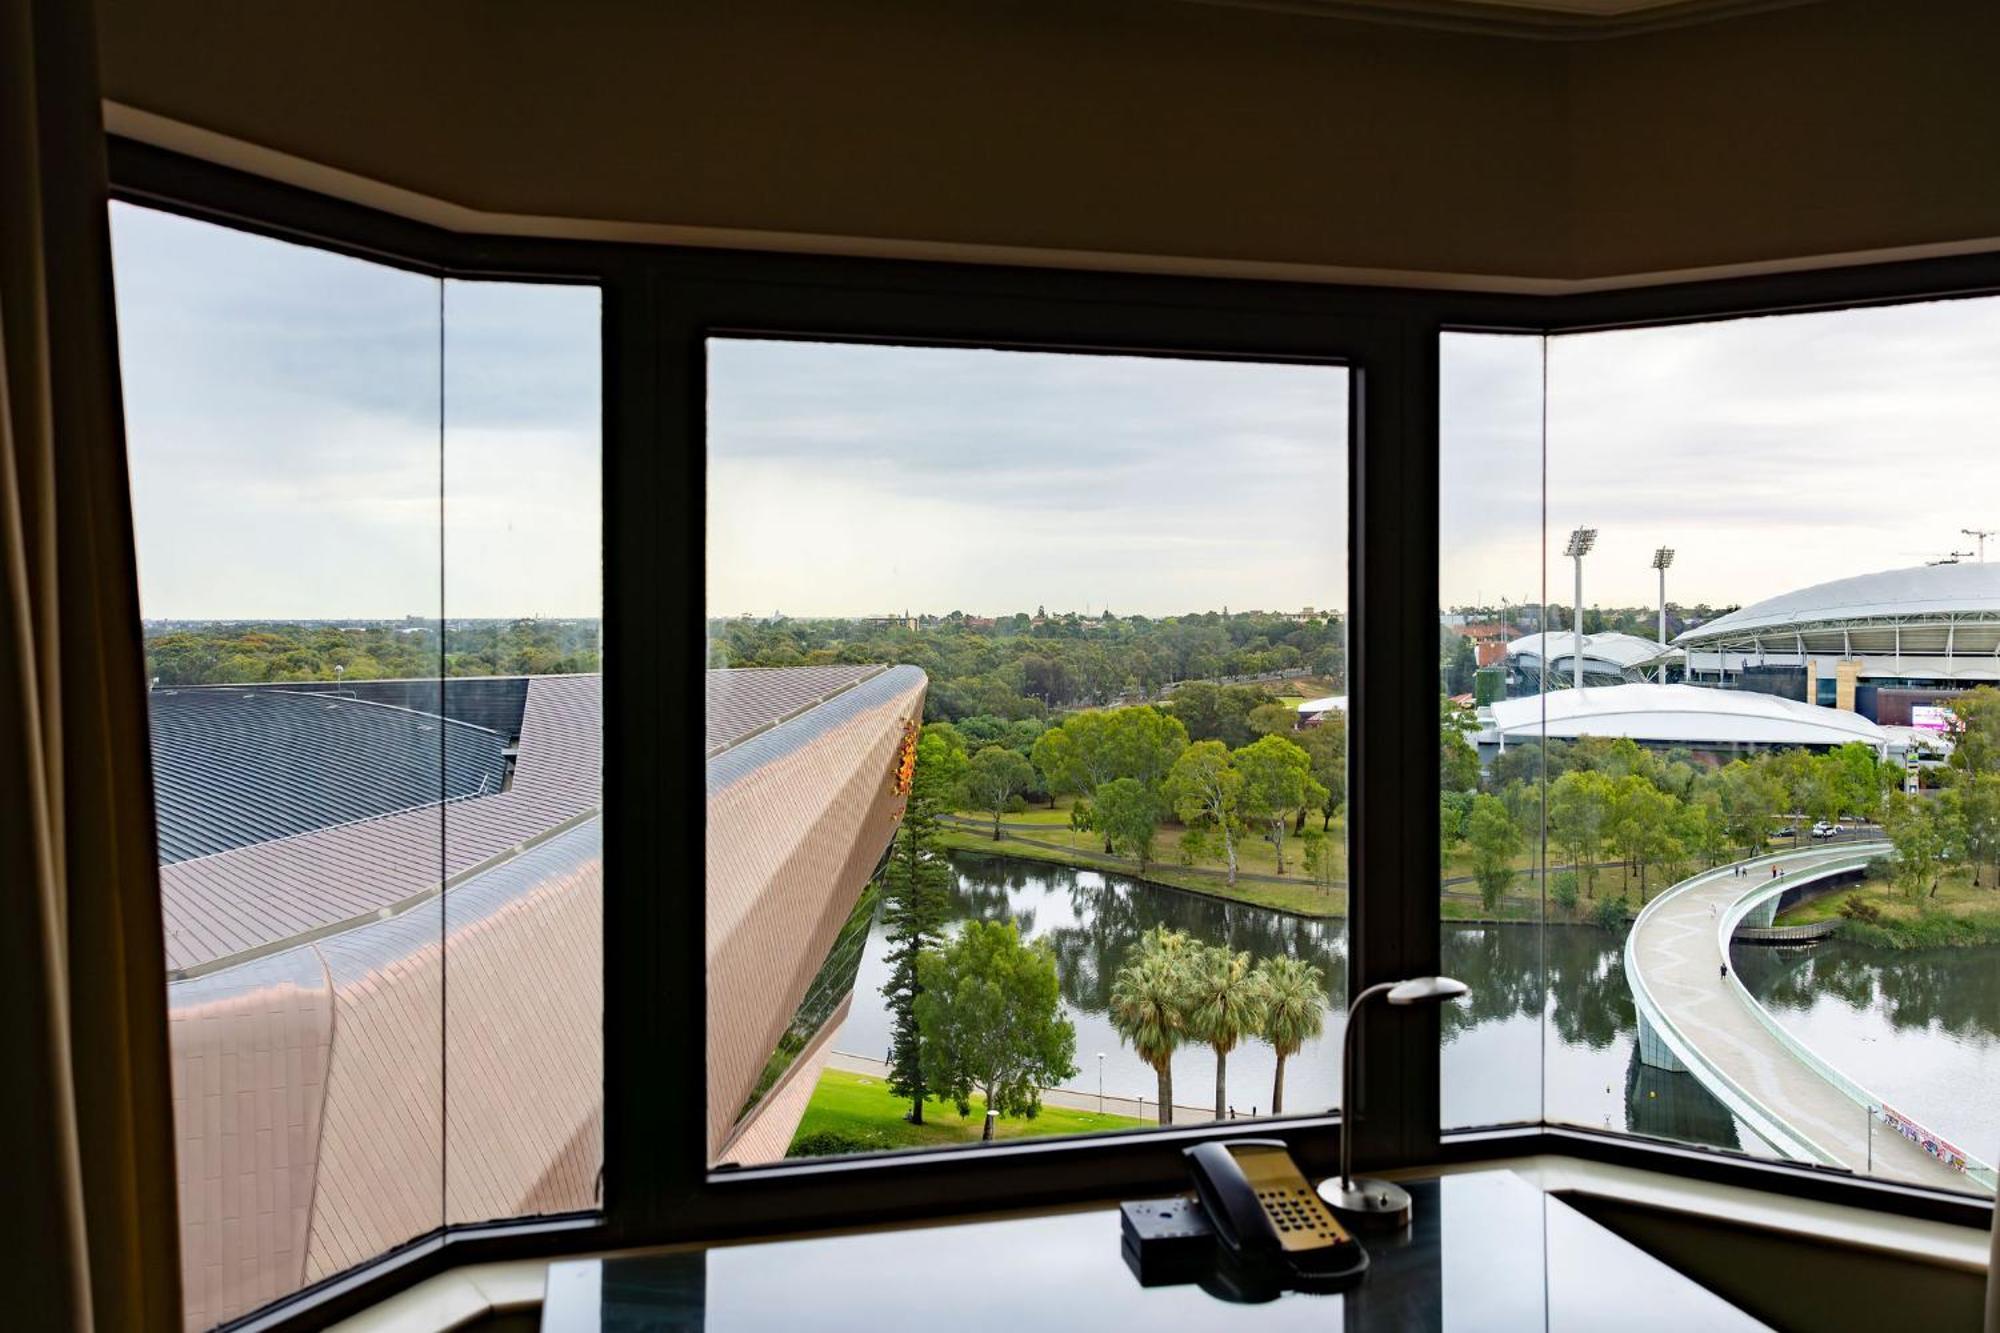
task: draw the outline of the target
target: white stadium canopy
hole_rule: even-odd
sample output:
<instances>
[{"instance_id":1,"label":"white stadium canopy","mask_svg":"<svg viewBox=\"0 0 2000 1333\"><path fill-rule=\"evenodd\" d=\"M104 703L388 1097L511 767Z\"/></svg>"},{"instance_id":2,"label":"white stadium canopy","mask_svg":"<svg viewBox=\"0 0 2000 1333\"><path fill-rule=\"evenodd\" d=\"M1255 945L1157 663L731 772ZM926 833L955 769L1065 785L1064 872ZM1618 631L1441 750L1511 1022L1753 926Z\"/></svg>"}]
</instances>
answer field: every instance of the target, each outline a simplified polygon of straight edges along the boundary
<instances>
[{"instance_id":1,"label":"white stadium canopy","mask_svg":"<svg viewBox=\"0 0 2000 1333\"><path fill-rule=\"evenodd\" d=\"M1491 725L1474 738L1481 743L1505 745L1542 738L1569 740L1586 735L1611 738L1628 737L1638 742L1696 747L1741 746L1832 746L1859 741L1883 755L1891 739L1882 727L1855 713L1822 707L1760 693L1675 684L1635 683L1564 691L1494 702L1490 707Z\"/></svg>"},{"instance_id":2,"label":"white stadium canopy","mask_svg":"<svg viewBox=\"0 0 2000 1333\"><path fill-rule=\"evenodd\" d=\"M1301 718L1308 718L1333 710L1345 711L1347 707L1347 695L1334 695L1305 701L1297 705L1297 711Z\"/></svg>"}]
</instances>

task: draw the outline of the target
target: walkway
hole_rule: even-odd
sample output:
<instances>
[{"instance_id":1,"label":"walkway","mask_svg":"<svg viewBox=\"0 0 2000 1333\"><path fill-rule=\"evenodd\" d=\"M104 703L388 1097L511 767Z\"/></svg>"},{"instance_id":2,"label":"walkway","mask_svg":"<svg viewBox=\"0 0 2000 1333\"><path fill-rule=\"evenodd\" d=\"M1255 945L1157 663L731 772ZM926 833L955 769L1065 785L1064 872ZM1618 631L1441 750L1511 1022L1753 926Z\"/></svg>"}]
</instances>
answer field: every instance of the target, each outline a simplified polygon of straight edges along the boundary
<instances>
[{"instance_id":1,"label":"walkway","mask_svg":"<svg viewBox=\"0 0 2000 1333\"><path fill-rule=\"evenodd\" d=\"M1933 1187L1993 1186L1991 1169L1957 1173L1869 1111L1882 1102L1841 1071L1832 1069L1780 1027L1733 975L1724 975L1729 940L1737 925L1789 885L1856 869L1887 848L1849 845L1782 853L1745 862L1699 874L1666 890L1641 912L1626 941L1626 968L1640 1014L1642 1058L1657 1067L1684 1067L1773 1148L1786 1157Z\"/></svg>"}]
</instances>

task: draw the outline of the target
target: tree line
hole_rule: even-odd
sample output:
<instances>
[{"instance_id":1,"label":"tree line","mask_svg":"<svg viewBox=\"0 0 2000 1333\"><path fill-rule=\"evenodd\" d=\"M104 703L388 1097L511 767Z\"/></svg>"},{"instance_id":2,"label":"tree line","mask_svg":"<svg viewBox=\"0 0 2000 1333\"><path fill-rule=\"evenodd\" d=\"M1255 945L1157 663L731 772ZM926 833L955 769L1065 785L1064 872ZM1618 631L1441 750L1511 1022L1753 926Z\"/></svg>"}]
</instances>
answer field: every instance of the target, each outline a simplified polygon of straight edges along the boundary
<instances>
[{"instance_id":1,"label":"tree line","mask_svg":"<svg viewBox=\"0 0 2000 1333\"><path fill-rule=\"evenodd\" d=\"M1216 682L1288 672L1307 672L1339 682L1344 679L1345 626L1332 612L1307 619L1265 612L1229 613L1225 610L1169 617L1019 613L988 619L959 612L884 623L852 619L717 619L709 621L709 665L715 668L887 663L916 665L929 675L926 720L957 722L984 715L1007 721L1047 717L1062 710L1159 699L1183 682Z\"/></svg>"},{"instance_id":2,"label":"tree line","mask_svg":"<svg viewBox=\"0 0 2000 1333\"><path fill-rule=\"evenodd\" d=\"M601 670L601 623L596 620L515 619L448 622L441 645L436 621L343 623L281 621L148 624L143 638L147 677L161 686L422 678L479 676L589 673Z\"/></svg>"}]
</instances>

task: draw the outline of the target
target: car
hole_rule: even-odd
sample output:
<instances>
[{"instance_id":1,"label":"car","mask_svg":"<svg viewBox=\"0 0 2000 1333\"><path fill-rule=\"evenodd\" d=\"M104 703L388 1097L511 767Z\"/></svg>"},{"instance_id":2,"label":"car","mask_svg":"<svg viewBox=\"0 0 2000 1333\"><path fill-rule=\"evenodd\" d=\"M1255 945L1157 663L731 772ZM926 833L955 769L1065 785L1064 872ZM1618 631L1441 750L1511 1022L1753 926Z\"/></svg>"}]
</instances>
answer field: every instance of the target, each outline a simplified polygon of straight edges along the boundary
<instances>
[{"instance_id":1,"label":"car","mask_svg":"<svg viewBox=\"0 0 2000 1333\"><path fill-rule=\"evenodd\" d=\"M1811 836L1817 839L1829 838L1848 831L1841 824L1818 821L1812 826Z\"/></svg>"},{"instance_id":2,"label":"car","mask_svg":"<svg viewBox=\"0 0 2000 1333\"><path fill-rule=\"evenodd\" d=\"M1776 838L1784 839L1795 838L1798 832L1797 826L1793 825L1777 829L1772 836Z\"/></svg>"}]
</instances>

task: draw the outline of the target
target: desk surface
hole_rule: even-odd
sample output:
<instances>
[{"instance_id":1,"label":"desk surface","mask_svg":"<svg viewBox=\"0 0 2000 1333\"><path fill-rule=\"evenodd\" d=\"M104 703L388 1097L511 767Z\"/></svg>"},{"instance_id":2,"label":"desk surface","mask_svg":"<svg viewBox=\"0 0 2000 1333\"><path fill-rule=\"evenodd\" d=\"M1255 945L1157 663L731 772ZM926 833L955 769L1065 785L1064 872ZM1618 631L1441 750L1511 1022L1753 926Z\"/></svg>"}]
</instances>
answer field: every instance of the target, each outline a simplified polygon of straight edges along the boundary
<instances>
[{"instance_id":1,"label":"desk surface","mask_svg":"<svg viewBox=\"0 0 2000 1333\"><path fill-rule=\"evenodd\" d=\"M1485 1171L1408 1183L1416 1207L1414 1227L1401 1238L1365 1238L1373 1266L1358 1288L1335 1295L1288 1294L1264 1305L1227 1305L1192 1285L1142 1288L1120 1257L1120 1216L1114 1207L978 1222L687 1249L551 1265L542 1325L550 1333L647 1329L748 1333L778 1330L1092 1329L1108 1333L1204 1328L1351 1330L1732 1330L1764 1327L1723 1300L1509 1171Z\"/></svg>"}]
</instances>

